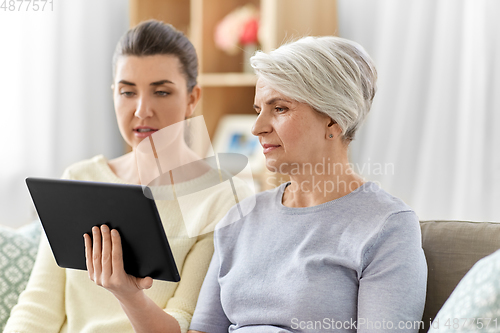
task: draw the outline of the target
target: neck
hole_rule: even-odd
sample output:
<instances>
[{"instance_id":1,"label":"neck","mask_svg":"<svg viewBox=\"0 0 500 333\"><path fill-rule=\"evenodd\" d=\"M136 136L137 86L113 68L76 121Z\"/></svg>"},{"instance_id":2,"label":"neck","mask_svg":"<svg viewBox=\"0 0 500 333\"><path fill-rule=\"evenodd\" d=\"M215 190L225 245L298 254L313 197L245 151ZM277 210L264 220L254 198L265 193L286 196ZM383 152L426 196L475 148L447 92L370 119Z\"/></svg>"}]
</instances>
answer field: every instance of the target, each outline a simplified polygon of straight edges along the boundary
<instances>
[{"instance_id":1,"label":"neck","mask_svg":"<svg viewBox=\"0 0 500 333\"><path fill-rule=\"evenodd\" d=\"M166 146L150 145L151 149L140 148L133 151L137 161L140 180L144 185L149 184L157 186L166 185L170 185L172 180L176 183L187 181L200 176L211 169L194 151L192 151L183 140L172 143Z\"/></svg>"},{"instance_id":2,"label":"neck","mask_svg":"<svg viewBox=\"0 0 500 333\"><path fill-rule=\"evenodd\" d=\"M310 167L310 163L305 164L303 170L296 170L295 175L291 169L289 173L291 183L286 189L283 198L283 205L290 207L309 207L314 206L337 199L350 193L362 185L364 181L361 176L355 174L347 161L337 162L331 162L327 158L320 162L315 164Z\"/></svg>"},{"instance_id":3,"label":"neck","mask_svg":"<svg viewBox=\"0 0 500 333\"><path fill-rule=\"evenodd\" d=\"M112 160L108 161L108 165L116 176L126 182L132 184L140 184L140 182L134 151L126 154Z\"/></svg>"}]
</instances>

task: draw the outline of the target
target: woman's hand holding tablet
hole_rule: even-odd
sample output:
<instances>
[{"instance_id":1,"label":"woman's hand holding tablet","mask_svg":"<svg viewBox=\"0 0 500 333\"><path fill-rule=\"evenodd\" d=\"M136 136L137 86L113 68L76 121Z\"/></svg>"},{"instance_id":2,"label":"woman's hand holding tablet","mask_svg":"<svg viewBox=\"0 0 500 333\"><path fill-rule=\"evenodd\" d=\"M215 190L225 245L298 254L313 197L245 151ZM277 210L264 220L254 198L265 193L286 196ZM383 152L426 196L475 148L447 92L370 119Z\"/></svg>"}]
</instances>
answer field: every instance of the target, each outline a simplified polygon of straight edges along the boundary
<instances>
[{"instance_id":1,"label":"woman's hand holding tablet","mask_svg":"<svg viewBox=\"0 0 500 333\"><path fill-rule=\"evenodd\" d=\"M93 243L88 234L84 234L86 263L87 268L90 279L98 285L103 287L113 293L121 302L132 297L140 291L144 289L149 289L153 283L153 279L149 277L140 278L127 274L124 269L121 239L119 233L116 229L110 230L108 226L103 223L100 228L96 226L92 228Z\"/></svg>"},{"instance_id":2,"label":"woman's hand holding tablet","mask_svg":"<svg viewBox=\"0 0 500 333\"><path fill-rule=\"evenodd\" d=\"M151 327L152 322L156 332L164 329L169 332L179 331L179 324L172 316L166 316L162 309L155 304L151 299L144 294L143 290L151 288L154 280L150 277L138 278L126 273L124 269L122 246L120 234L115 228L111 230L105 223L99 227L95 226L92 229L92 240L89 234L84 234L86 264L88 273L91 280L109 291L116 297L131 323L135 332L147 332Z\"/></svg>"}]
</instances>

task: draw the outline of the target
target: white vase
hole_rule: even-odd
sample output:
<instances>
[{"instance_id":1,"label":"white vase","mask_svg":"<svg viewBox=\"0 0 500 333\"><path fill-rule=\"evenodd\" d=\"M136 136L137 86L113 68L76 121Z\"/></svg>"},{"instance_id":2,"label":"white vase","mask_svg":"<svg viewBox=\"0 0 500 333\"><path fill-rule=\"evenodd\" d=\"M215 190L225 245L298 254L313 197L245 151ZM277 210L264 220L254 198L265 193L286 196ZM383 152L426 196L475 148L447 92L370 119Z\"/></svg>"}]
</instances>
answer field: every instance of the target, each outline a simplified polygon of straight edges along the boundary
<instances>
[{"instance_id":1,"label":"white vase","mask_svg":"<svg viewBox=\"0 0 500 333\"><path fill-rule=\"evenodd\" d=\"M257 50L257 45L255 44L248 44L243 47L243 72L246 73L254 73L253 69L250 64L250 58L254 55Z\"/></svg>"}]
</instances>

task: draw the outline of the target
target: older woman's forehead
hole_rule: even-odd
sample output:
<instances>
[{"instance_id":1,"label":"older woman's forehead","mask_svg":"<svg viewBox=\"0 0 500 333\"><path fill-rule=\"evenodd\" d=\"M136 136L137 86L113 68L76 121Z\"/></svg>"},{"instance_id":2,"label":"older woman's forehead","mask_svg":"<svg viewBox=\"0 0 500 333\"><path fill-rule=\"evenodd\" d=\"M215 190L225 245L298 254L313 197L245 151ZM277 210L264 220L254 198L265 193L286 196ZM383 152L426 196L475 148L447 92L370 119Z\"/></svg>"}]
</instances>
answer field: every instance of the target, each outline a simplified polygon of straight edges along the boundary
<instances>
[{"instance_id":1,"label":"older woman's forehead","mask_svg":"<svg viewBox=\"0 0 500 333\"><path fill-rule=\"evenodd\" d=\"M256 87L255 100L254 98L255 104L262 103L268 103L274 100L279 100L292 103L293 99L277 91L272 87L264 81L259 79L257 82Z\"/></svg>"}]
</instances>

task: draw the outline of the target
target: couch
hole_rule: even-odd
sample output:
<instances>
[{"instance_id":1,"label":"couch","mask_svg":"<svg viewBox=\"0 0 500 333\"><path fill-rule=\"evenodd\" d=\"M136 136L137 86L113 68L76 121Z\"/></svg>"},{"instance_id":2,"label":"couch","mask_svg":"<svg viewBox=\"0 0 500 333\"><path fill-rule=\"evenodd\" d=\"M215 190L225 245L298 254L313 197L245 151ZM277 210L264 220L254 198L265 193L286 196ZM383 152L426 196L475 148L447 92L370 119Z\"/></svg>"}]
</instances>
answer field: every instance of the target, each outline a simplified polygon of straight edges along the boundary
<instances>
[{"instance_id":1,"label":"couch","mask_svg":"<svg viewBox=\"0 0 500 333\"><path fill-rule=\"evenodd\" d=\"M423 247L428 265L428 275L427 296L423 319L425 325L421 332L426 332L429 327L429 321L434 318L457 284L472 266L480 259L494 252L500 248L500 223L486 222L442 221L421 221ZM17 297L26 285L36 255L41 228L39 222L35 222L18 230L14 230L0 226L0 330L2 330L12 307L17 302Z\"/></svg>"},{"instance_id":2,"label":"couch","mask_svg":"<svg viewBox=\"0 0 500 333\"><path fill-rule=\"evenodd\" d=\"M39 221L36 221L18 229L13 229L6 227L0 226L0 331L2 331L9 316L11 308L17 303L18 296L25 288L36 257L41 231L41 225Z\"/></svg>"}]
</instances>

